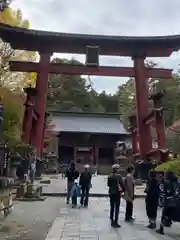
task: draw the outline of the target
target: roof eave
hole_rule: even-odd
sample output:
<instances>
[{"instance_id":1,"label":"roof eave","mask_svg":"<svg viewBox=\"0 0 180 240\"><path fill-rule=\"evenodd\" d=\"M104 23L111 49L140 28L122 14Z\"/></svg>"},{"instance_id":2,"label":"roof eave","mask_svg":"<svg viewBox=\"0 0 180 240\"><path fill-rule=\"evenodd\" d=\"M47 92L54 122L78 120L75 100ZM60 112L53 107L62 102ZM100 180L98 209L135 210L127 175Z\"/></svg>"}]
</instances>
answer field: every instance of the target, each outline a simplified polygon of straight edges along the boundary
<instances>
[{"instance_id":1,"label":"roof eave","mask_svg":"<svg viewBox=\"0 0 180 240\"><path fill-rule=\"evenodd\" d=\"M100 55L107 55L131 56L136 53L133 51L145 53L147 57L148 56L169 56L173 51L177 51L180 47L180 35L168 36L146 37L138 37L116 36L91 35L81 34L74 34L51 32L43 31L21 28L13 27L8 25L0 24L0 32L1 38L5 41L10 43L14 49L18 49L36 51L43 51L67 53L78 53L83 54L87 51L85 50L86 45L96 45L100 47Z\"/></svg>"}]
</instances>

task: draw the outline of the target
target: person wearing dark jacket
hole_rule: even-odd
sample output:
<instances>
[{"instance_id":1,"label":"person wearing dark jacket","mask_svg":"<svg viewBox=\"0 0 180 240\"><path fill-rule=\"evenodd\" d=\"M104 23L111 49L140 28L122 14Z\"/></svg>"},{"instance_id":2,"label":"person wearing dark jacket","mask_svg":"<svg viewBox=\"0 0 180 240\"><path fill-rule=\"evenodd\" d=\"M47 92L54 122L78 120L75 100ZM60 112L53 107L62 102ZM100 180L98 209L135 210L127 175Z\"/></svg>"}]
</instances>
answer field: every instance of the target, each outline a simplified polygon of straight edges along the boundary
<instances>
[{"instance_id":1,"label":"person wearing dark jacket","mask_svg":"<svg viewBox=\"0 0 180 240\"><path fill-rule=\"evenodd\" d=\"M107 186L108 184L109 189L110 207L110 212L111 226L117 228L121 227L118 223L119 214L119 210L120 206L121 196L124 190L124 185L122 177L119 173L119 166L118 164L114 164L112 167L112 172L108 177Z\"/></svg>"},{"instance_id":2,"label":"person wearing dark jacket","mask_svg":"<svg viewBox=\"0 0 180 240\"><path fill-rule=\"evenodd\" d=\"M172 172L167 172L165 176L164 185L164 190L165 196L164 201L164 205L162 213L160 228L157 231L158 233L163 235L164 233L164 226L171 226L172 222L170 221L173 220L175 217L176 219L176 190L178 186L178 180L174 173Z\"/></svg>"},{"instance_id":3,"label":"person wearing dark jacket","mask_svg":"<svg viewBox=\"0 0 180 240\"><path fill-rule=\"evenodd\" d=\"M81 198L80 202L81 206L87 207L88 205L89 195L89 191L91 187L91 181L92 175L89 170L89 166L88 164L84 166L84 171L81 173L80 178L79 184L81 187Z\"/></svg>"},{"instance_id":4,"label":"person wearing dark jacket","mask_svg":"<svg viewBox=\"0 0 180 240\"><path fill-rule=\"evenodd\" d=\"M77 179L78 179L79 175L79 173L77 169L75 168L75 164L76 163L72 162L71 161L69 169L67 170L65 176L66 174L67 182L67 204L69 204L70 195L72 187L74 183L74 180Z\"/></svg>"},{"instance_id":5,"label":"person wearing dark jacket","mask_svg":"<svg viewBox=\"0 0 180 240\"><path fill-rule=\"evenodd\" d=\"M155 229L156 227L156 222L158 206L160 190L159 188L159 184L156 178L156 172L152 170L152 171L149 172L149 179L147 183L147 185L145 191L147 195L146 196L146 200L145 198L146 204L146 212L149 220L149 224L147 227L151 229Z\"/></svg>"}]
</instances>

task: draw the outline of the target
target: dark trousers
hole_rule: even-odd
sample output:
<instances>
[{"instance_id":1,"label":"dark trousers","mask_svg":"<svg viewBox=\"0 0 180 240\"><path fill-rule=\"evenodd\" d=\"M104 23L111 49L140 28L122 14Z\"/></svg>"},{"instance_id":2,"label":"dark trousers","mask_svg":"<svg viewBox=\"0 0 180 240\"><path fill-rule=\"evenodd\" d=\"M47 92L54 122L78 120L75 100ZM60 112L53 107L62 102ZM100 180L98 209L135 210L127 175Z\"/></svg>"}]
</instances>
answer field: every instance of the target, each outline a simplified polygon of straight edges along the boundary
<instances>
[{"instance_id":1,"label":"dark trousers","mask_svg":"<svg viewBox=\"0 0 180 240\"><path fill-rule=\"evenodd\" d=\"M176 214L177 216L176 212L177 212L175 207L172 206L171 208L171 206L169 207L165 205L162 212L161 223L161 225L166 225L172 221L172 220L176 219Z\"/></svg>"},{"instance_id":2,"label":"dark trousers","mask_svg":"<svg viewBox=\"0 0 180 240\"><path fill-rule=\"evenodd\" d=\"M112 195L108 196L110 197L110 217L111 221L113 221L118 222L119 214L120 203L121 199L119 195Z\"/></svg>"},{"instance_id":3,"label":"dark trousers","mask_svg":"<svg viewBox=\"0 0 180 240\"><path fill-rule=\"evenodd\" d=\"M72 199L72 205L75 205L76 207L77 203L77 196L73 196Z\"/></svg>"},{"instance_id":4,"label":"dark trousers","mask_svg":"<svg viewBox=\"0 0 180 240\"><path fill-rule=\"evenodd\" d=\"M82 191L81 196L80 204L86 206L88 206L89 194L89 187L85 186L82 186L81 191Z\"/></svg>"},{"instance_id":5,"label":"dark trousers","mask_svg":"<svg viewBox=\"0 0 180 240\"><path fill-rule=\"evenodd\" d=\"M67 202L69 202L71 190L74 183L73 182L69 182L68 180L67 185Z\"/></svg>"},{"instance_id":6,"label":"dark trousers","mask_svg":"<svg viewBox=\"0 0 180 240\"><path fill-rule=\"evenodd\" d=\"M149 219L150 220L151 220L155 221L157 217L158 203L158 201L154 202L156 201L147 201L146 204L146 212Z\"/></svg>"},{"instance_id":7,"label":"dark trousers","mask_svg":"<svg viewBox=\"0 0 180 240\"><path fill-rule=\"evenodd\" d=\"M133 202L129 201L126 201L126 207L125 220L128 220L126 221L131 220L133 213Z\"/></svg>"}]
</instances>

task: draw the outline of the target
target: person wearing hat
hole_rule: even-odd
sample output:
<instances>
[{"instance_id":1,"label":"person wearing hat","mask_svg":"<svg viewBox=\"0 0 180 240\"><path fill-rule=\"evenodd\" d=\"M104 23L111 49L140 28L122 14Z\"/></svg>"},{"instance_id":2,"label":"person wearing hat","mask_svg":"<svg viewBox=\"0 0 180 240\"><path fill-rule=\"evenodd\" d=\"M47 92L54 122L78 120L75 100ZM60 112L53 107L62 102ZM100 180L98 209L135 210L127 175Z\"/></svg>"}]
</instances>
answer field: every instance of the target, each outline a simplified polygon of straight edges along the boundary
<instances>
[{"instance_id":1,"label":"person wearing hat","mask_svg":"<svg viewBox=\"0 0 180 240\"><path fill-rule=\"evenodd\" d=\"M89 170L90 167L87 163L84 167L84 171L81 173L80 177L79 184L81 187L81 191L82 191L81 195L81 199L80 202L81 206L88 207L89 193L89 191L91 187L91 181L92 175L90 171Z\"/></svg>"},{"instance_id":2,"label":"person wearing hat","mask_svg":"<svg viewBox=\"0 0 180 240\"><path fill-rule=\"evenodd\" d=\"M108 177L108 179L107 184L109 189L110 207L110 214L111 226L117 228L122 227L118 224L119 214L119 210L120 206L121 196L124 190L124 186L123 179L119 172L119 170L120 166L118 164L114 164L112 167L112 172Z\"/></svg>"}]
</instances>

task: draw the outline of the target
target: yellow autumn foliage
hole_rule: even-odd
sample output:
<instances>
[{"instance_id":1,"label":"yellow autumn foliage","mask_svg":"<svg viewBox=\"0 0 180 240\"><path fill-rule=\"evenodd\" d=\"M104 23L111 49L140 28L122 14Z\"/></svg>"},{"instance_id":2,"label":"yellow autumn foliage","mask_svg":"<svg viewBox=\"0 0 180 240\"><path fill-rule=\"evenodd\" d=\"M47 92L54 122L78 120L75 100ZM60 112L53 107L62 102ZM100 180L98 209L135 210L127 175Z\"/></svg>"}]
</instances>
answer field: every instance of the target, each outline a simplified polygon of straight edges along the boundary
<instances>
[{"instance_id":1,"label":"yellow autumn foliage","mask_svg":"<svg viewBox=\"0 0 180 240\"><path fill-rule=\"evenodd\" d=\"M36 52L32 52L20 50L13 50L8 43L3 43L5 42L0 41L0 60L1 58L0 65L0 86L5 86L11 89L17 89L15 88L21 89L29 84L33 86L35 85L36 79L36 74L34 73L13 73L9 71L9 66L8 64L9 60L20 60L35 61L37 56ZM17 27L27 28L31 27L30 26L29 20L23 19L22 13L20 9L15 10L11 8L7 8L2 12L0 12L0 22L6 24Z\"/></svg>"},{"instance_id":2,"label":"yellow autumn foliage","mask_svg":"<svg viewBox=\"0 0 180 240\"><path fill-rule=\"evenodd\" d=\"M11 60L19 60L36 61L36 52L21 51L12 49L10 45L4 42L0 39L0 103L3 104L4 110L4 115L3 113L4 119L3 124L4 134L4 138L8 143L8 144L11 149L15 146L21 142L22 122L24 110L24 106L25 96L21 90L29 84L34 85L36 80L36 73L25 73L9 72L9 66L8 62ZM30 28L29 20L24 20L22 14L21 10L14 10L10 8L6 8L4 12L0 12L0 22L6 24L13 26L25 28Z\"/></svg>"},{"instance_id":3,"label":"yellow autumn foliage","mask_svg":"<svg viewBox=\"0 0 180 240\"><path fill-rule=\"evenodd\" d=\"M3 12L0 12L0 22L6 24L17 27L28 28L30 27L30 24L28 20L24 20L22 16L22 13L20 9L14 10L13 9L9 7L10 8L6 8Z\"/></svg>"},{"instance_id":4,"label":"yellow autumn foliage","mask_svg":"<svg viewBox=\"0 0 180 240\"><path fill-rule=\"evenodd\" d=\"M12 91L4 87L0 87L0 102L3 106L4 109L3 114L3 122L4 138L8 143L10 146L15 145L21 141L21 133L22 123L24 108L23 104L24 102L24 97L22 93L14 91Z\"/></svg>"}]
</instances>

